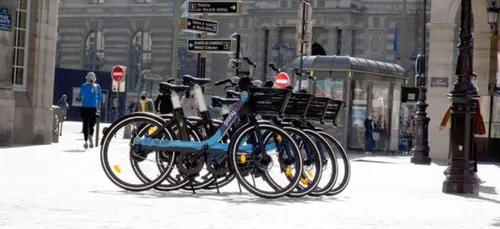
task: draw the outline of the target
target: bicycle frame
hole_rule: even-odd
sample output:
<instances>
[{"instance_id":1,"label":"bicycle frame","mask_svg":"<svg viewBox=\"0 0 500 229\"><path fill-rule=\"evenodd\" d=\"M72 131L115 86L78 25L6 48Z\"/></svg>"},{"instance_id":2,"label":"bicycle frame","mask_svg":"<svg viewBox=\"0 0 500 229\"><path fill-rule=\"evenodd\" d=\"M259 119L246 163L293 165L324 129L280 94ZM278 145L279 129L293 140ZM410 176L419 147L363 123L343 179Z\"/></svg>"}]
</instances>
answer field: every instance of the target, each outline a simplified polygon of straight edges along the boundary
<instances>
[{"instance_id":1,"label":"bicycle frame","mask_svg":"<svg viewBox=\"0 0 500 229\"><path fill-rule=\"evenodd\" d=\"M186 140L177 140L155 139L148 137L136 140L135 144L143 147L146 149L156 149L172 151L188 151L188 152L205 150L210 151L227 152L228 150L229 144L223 143L219 143L232 125L233 125L238 118L239 113L249 100L248 92L242 92L241 97L239 102L235 104L228 116L222 123L216 132L209 138L203 141L198 142L194 142ZM239 150L248 153L252 152L255 147L251 144L240 146ZM276 144L267 144L263 150L268 151L276 149ZM176 120L172 120L170 123Z\"/></svg>"}]
</instances>

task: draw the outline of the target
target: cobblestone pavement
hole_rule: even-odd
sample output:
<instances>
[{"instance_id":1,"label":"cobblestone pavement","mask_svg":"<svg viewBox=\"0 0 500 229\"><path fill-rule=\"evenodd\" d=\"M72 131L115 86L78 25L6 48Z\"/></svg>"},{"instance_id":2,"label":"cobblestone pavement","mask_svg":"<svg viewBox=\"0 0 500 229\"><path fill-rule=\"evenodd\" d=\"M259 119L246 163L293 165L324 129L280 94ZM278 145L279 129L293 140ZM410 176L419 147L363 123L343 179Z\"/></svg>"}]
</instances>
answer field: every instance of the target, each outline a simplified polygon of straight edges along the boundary
<instances>
[{"instance_id":1,"label":"cobblestone pavement","mask_svg":"<svg viewBox=\"0 0 500 229\"><path fill-rule=\"evenodd\" d=\"M343 193L336 197L266 200L255 197L247 193L239 193L236 185L225 187L220 194L205 192L194 195L188 192L163 193L154 191L139 193L131 193L120 190L109 182L101 169L98 149L81 152L82 138L79 133L80 126L76 123L67 123L60 143L51 145L0 149L0 229L44 229L75 228L96 229L111 228L115 229L168 228L176 229L203 228L225 229L286 228L342 228L351 229L371 228L425 229L440 228L455 229L464 228L471 229L500 228L500 198L498 194L500 187L500 167L493 165L480 165L480 177L487 182L481 185L480 197L470 197L447 195L441 192L444 167L436 165L426 166L411 165L408 158L363 157L352 161L353 174L350 185Z\"/></svg>"}]
</instances>

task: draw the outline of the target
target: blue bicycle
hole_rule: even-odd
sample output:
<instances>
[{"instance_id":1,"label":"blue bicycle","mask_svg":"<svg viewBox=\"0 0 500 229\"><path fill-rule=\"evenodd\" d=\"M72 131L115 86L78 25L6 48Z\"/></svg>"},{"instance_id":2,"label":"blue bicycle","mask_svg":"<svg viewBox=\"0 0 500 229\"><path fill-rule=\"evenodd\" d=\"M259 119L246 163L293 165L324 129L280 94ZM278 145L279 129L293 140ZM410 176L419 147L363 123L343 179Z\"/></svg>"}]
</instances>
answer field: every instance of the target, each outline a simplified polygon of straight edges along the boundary
<instances>
[{"instance_id":1,"label":"blue bicycle","mask_svg":"<svg viewBox=\"0 0 500 229\"><path fill-rule=\"evenodd\" d=\"M206 158L214 158L210 155L226 153L230 169L244 188L255 195L266 198L277 198L288 194L298 185L303 173L303 163L302 156L297 145L292 137L283 129L267 123L259 123L255 116L259 113L261 105L285 106L291 92L287 90L254 87L250 78L244 77L238 83L241 90L241 97L214 135L204 141L193 141L188 132L186 119L179 104L179 94L188 90L189 86L165 84L170 91L174 107L173 119L167 122L159 116L148 113L135 113L124 116L112 124L104 137L101 149L101 163L106 175L113 183L121 188L132 191L142 191L154 188L166 180L174 168L190 180L197 176L207 162ZM153 161L163 164L150 179L140 179L137 184L128 183L118 176L122 171L118 166L110 164L109 149L110 143L117 131L126 126L139 126L146 125L149 130L141 135L132 134L124 149L120 150L122 154L130 156L130 162L136 165L142 162L149 161L151 156L155 157ZM241 116L247 117L247 123L240 126L231 137L229 143L221 143L222 138ZM261 177L263 182L248 181L244 178L249 177ZM278 168L278 174L274 174L269 171L273 168ZM271 187L267 190L260 187L266 184ZM287 149L279 148L286 141ZM277 115L284 109L277 109ZM165 157L168 161L164 162Z\"/></svg>"}]
</instances>

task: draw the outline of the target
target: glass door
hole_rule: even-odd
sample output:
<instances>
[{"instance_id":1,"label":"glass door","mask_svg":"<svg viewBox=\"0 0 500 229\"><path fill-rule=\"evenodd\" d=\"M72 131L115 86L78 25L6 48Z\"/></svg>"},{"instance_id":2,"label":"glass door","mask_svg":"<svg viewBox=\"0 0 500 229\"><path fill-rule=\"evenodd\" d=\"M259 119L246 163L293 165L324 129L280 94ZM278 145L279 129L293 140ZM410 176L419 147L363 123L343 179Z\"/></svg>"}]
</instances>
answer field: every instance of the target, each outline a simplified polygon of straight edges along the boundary
<instances>
[{"instance_id":1,"label":"glass door","mask_svg":"<svg viewBox=\"0 0 500 229\"><path fill-rule=\"evenodd\" d=\"M390 95L389 97L391 82L378 82L373 82L371 90L370 107L370 113L374 119L374 129L375 149L384 150L389 148L390 140L390 116L392 115L390 112Z\"/></svg>"},{"instance_id":2,"label":"glass door","mask_svg":"<svg viewBox=\"0 0 500 229\"><path fill-rule=\"evenodd\" d=\"M351 109L349 121L348 142L348 148L353 149L364 149L365 142L364 135L365 133L364 122L367 116L368 107L369 89L369 82L365 81L352 81L351 88L351 96L352 100L351 105Z\"/></svg>"}]
</instances>

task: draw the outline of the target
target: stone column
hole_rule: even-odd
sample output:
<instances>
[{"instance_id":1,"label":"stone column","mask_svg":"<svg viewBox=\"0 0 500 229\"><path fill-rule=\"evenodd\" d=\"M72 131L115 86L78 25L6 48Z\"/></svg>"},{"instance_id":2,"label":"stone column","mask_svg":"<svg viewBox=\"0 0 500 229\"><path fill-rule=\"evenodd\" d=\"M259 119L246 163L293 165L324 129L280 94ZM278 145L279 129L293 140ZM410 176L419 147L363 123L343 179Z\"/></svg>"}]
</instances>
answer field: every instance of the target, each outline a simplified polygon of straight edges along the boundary
<instances>
[{"instance_id":1,"label":"stone column","mask_svg":"<svg viewBox=\"0 0 500 229\"><path fill-rule=\"evenodd\" d=\"M493 83L495 82L496 59L496 53L495 48L492 44L492 35L490 31L475 31L473 39L474 41L474 55L473 62L474 72L478 75L477 84L480 96L484 96L488 95L488 86L490 82Z\"/></svg>"},{"instance_id":2,"label":"stone column","mask_svg":"<svg viewBox=\"0 0 500 229\"><path fill-rule=\"evenodd\" d=\"M341 43L341 55L353 56L353 42L354 44L353 37L353 33L354 29L350 27L345 27L341 28L342 32Z\"/></svg>"},{"instance_id":3,"label":"stone column","mask_svg":"<svg viewBox=\"0 0 500 229\"><path fill-rule=\"evenodd\" d=\"M14 36L13 31L0 31L0 106L0 145L11 145L13 142L13 138L12 131L14 127L15 105L14 93L12 89L12 72ZM8 7L11 13L11 16L14 21L15 15L15 1L2 1L4 7Z\"/></svg>"},{"instance_id":4,"label":"stone column","mask_svg":"<svg viewBox=\"0 0 500 229\"><path fill-rule=\"evenodd\" d=\"M337 48L338 36L337 38L338 28L336 27L325 27L326 31L327 29L328 38L327 49L326 51L328 55L336 55L337 53Z\"/></svg>"},{"instance_id":5,"label":"stone column","mask_svg":"<svg viewBox=\"0 0 500 229\"><path fill-rule=\"evenodd\" d=\"M446 109L452 103L446 96L449 92L455 80L455 72L453 68L453 64L456 49L455 44L455 24L447 23L430 23L428 26L430 32L429 37L428 66L428 91L427 95L429 107L428 108L428 116L431 120L429 124L429 137L430 157L433 159L447 159L449 150L449 125L443 130L439 131L440 122ZM448 83L448 87L435 87L431 86L431 77L438 77L446 79Z\"/></svg>"}]
</instances>

